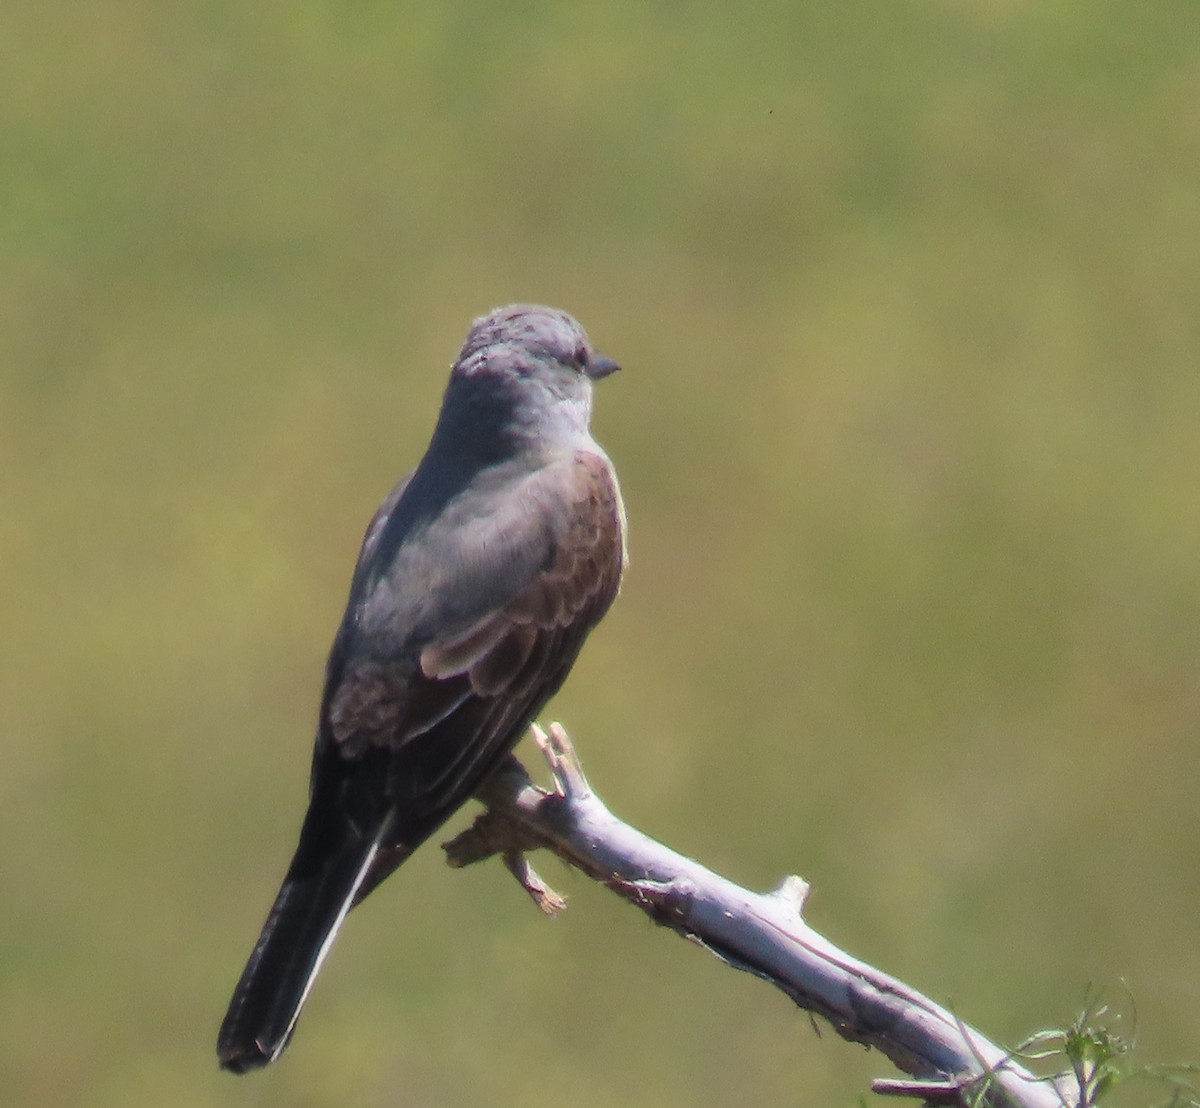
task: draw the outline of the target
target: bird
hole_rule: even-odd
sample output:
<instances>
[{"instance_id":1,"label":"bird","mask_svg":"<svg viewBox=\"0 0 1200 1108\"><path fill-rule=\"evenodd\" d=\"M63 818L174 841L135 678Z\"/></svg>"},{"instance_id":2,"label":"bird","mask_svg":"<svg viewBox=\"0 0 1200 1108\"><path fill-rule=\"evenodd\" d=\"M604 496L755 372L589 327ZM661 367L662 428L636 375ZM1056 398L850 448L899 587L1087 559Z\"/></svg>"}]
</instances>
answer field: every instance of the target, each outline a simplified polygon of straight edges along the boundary
<instances>
[{"instance_id":1,"label":"bird","mask_svg":"<svg viewBox=\"0 0 1200 1108\"><path fill-rule=\"evenodd\" d=\"M386 497L367 528L351 581L347 606L329 653L313 751L308 803L294 856L233 995L219 1032L217 1050L220 1067L241 1074L276 1061L292 1037L301 1010L345 916L443 824L499 766L565 679L588 635L616 598L627 559L625 511L614 467L589 430L593 385L621 367L595 350L580 324L563 310L515 303L475 319L452 369L432 436L420 463Z\"/></svg>"}]
</instances>

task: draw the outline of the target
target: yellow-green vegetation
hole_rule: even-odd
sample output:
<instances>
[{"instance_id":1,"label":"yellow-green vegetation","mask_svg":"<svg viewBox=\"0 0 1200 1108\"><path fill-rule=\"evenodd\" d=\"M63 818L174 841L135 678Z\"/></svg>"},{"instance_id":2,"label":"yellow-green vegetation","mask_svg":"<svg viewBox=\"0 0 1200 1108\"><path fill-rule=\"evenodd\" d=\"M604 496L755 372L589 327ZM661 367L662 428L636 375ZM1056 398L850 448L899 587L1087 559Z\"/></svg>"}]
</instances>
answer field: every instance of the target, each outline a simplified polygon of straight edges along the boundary
<instances>
[{"instance_id":1,"label":"yellow-green vegetation","mask_svg":"<svg viewBox=\"0 0 1200 1108\"><path fill-rule=\"evenodd\" d=\"M1102 992L1088 988L1083 1009L1066 1026L1037 1032L1012 1051L1019 1060L1038 1066L1039 1072L1057 1075L1059 1095L1078 1108L1091 1108L1112 1102L1119 1087L1124 1095L1131 1084L1141 1083L1160 1094L1151 1101L1159 1108L1195 1108L1200 1102L1199 1066L1194 1063L1167 1065L1145 1064L1136 1061L1136 1009L1128 996L1123 1011L1103 1000ZM968 1099L973 1106L987 1104L993 1076L989 1072L976 1083Z\"/></svg>"},{"instance_id":2,"label":"yellow-green vegetation","mask_svg":"<svg viewBox=\"0 0 1200 1108\"><path fill-rule=\"evenodd\" d=\"M215 1028L295 842L322 669L362 530L378 499L424 448L450 361L473 315L512 299L566 307L627 370L599 388L596 429L623 474L634 556L624 592L556 703L597 787L619 815L740 882L765 888L795 870L814 883L811 918L847 948L911 982L1002 1042L1069 1018L1086 982L1128 986L1139 1008L1138 1053L1146 1063L1195 1059L1200 1035L1200 56L1194 5L1177 2L516 3L48 1L6 4L0 16L0 646L0 1097L6 1105L685 1107L854 1103L885 1061L813 1032L784 998L653 928L600 889L546 865L573 905L558 921L542 920L498 864L452 873L430 847L350 918L284 1060L243 1080L216 1071ZM1104 1103L1153 1103L1163 1090L1128 1086Z\"/></svg>"}]
</instances>

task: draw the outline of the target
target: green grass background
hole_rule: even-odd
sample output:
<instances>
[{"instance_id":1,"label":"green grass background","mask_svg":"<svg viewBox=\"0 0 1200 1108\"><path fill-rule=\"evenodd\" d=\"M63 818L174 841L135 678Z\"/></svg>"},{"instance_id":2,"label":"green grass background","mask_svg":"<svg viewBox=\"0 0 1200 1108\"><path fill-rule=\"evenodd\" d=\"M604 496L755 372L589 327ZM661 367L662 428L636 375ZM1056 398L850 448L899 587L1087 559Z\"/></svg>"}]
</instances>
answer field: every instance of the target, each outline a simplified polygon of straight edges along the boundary
<instances>
[{"instance_id":1,"label":"green grass background","mask_svg":"<svg viewBox=\"0 0 1200 1108\"><path fill-rule=\"evenodd\" d=\"M571 309L626 370L598 390L596 429L621 471L631 522L632 567L622 596L549 714L568 723L598 790L624 818L741 882L764 889L792 870L814 882L810 918L833 938L1008 1041L1072 1016L1089 982L1134 995L1144 1060L1197 1058L1200 1027L1200 55L1194 3L1018 0L567 4L49 0L0 13L0 1043L0 1098L16 1105L850 1106L887 1061L813 1030L784 997L666 934L589 882L544 863L573 906L556 922L541 920L497 864L455 874L428 848L349 920L283 1063L243 1080L218 1073L212 1043L225 1002L288 859L301 814L322 667L365 520L426 443L448 366L472 317L507 300L538 299ZM1152 1103L1162 1090L1129 1087L1118 1103Z\"/></svg>"}]
</instances>

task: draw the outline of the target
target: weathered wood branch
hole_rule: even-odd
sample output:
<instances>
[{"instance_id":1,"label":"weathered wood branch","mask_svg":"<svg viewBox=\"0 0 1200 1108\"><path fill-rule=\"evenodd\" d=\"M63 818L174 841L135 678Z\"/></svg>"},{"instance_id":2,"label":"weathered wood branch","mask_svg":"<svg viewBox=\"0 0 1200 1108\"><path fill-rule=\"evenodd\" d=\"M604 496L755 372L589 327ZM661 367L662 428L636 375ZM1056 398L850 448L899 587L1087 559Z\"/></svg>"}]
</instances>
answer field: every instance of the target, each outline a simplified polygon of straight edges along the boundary
<instances>
[{"instance_id":1,"label":"weathered wood branch","mask_svg":"<svg viewBox=\"0 0 1200 1108\"><path fill-rule=\"evenodd\" d=\"M899 981L844 952L814 930L801 917L809 885L792 876L767 895L747 891L655 841L616 818L590 788L563 728L552 724L548 734L536 729L536 738L554 773L555 791L538 788L515 758L492 777L478 797L487 807L471 827L444 846L450 866L464 866L498 854L539 907L551 914L566 903L536 875L524 855L544 847L647 913L653 920L696 942L732 966L753 973L781 989L801 1007L825 1018L844 1039L877 1048L914 1081L880 1080L874 1084L878 1093L919 1098L928 1104L999 1108L1078 1108L1065 1083L1037 1077L950 1012Z\"/></svg>"}]
</instances>

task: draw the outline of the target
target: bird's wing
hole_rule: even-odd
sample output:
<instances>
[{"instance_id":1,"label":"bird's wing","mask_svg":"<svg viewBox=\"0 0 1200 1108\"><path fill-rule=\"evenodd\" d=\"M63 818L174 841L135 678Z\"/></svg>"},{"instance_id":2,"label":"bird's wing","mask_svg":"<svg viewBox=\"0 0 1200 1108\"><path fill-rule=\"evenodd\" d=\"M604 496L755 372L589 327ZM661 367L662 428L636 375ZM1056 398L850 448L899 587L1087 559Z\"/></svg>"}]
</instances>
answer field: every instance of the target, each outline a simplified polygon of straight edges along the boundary
<instances>
[{"instance_id":1,"label":"bird's wing","mask_svg":"<svg viewBox=\"0 0 1200 1108\"><path fill-rule=\"evenodd\" d=\"M346 642L346 656L337 667L336 686L328 690L314 783L315 803L322 774L354 776L353 763L380 765L379 755L386 751L387 781L373 786L401 810L401 828L423 837L463 802L518 739L532 717L562 683L585 638L617 594L624 561L624 520L618 488L608 458L589 451L578 451L540 470L520 492L520 512L509 512L497 528L460 528L458 542L473 545L471 550L444 549L447 588L455 587L455 572L477 578L489 575L496 581L496 602L469 620L457 621L417 646L414 657L393 658ZM365 544L361 564L370 557Z\"/></svg>"},{"instance_id":2,"label":"bird's wing","mask_svg":"<svg viewBox=\"0 0 1200 1108\"><path fill-rule=\"evenodd\" d=\"M373 562L383 534L392 514L412 479L414 473L410 471L396 483L374 514L365 531L359 554L354 568L350 593L352 600L361 593L369 567Z\"/></svg>"}]
</instances>

